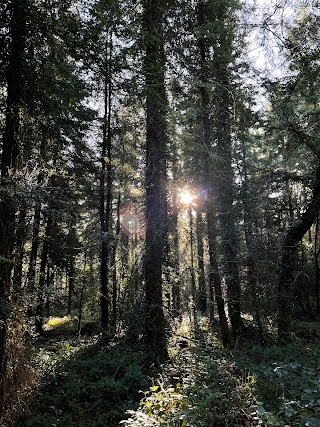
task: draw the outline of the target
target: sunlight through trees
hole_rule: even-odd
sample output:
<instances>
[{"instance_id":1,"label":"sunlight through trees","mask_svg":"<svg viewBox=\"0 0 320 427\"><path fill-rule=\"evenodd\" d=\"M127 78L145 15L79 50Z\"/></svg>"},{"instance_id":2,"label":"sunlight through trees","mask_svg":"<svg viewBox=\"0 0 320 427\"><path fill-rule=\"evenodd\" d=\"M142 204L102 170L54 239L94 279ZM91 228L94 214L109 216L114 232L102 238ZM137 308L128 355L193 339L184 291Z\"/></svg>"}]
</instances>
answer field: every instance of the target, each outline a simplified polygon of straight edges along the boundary
<instances>
[{"instance_id":1,"label":"sunlight through trees","mask_svg":"<svg viewBox=\"0 0 320 427\"><path fill-rule=\"evenodd\" d=\"M295 360L300 360L295 348L310 345L316 357L317 330L320 313L319 213L320 209L320 112L319 101L320 75L320 7L316 0L268 3L236 0L64 0L38 1L6 0L0 4L1 89L0 94L0 425L20 427L31 413L36 389L41 396L46 375L68 365L80 384L77 397L70 400L61 375L61 387L68 405L75 405L69 421L55 403L46 402L47 414L27 422L26 427L53 425L112 427L123 421L128 402L137 400L140 380L146 388L139 408L124 425L212 426L243 425L269 425L316 426L320 415L318 385L311 384L312 405L304 393L285 394L286 380L282 380L283 400L276 381L288 374L295 378L297 368L289 363L284 349L292 346ZM259 374L242 371L242 381L234 370L244 366L239 353L253 350L246 355ZM164 378L147 385L145 373L164 369ZM115 388L114 412L102 408ZM265 379L269 376L278 397L272 402ZM278 372L262 366L262 355L277 366ZM236 362L230 361L221 348L232 349ZM87 349L95 362L86 369L85 354ZM94 375L82 389L80 375ZM98 385L99 402L92 399L95 380ZM207 402L208 414L198 402L199 395ZM310 355L307 370L317 372ZM271 346L279 344L279 362ZM114 345L120 366L110 353ZM132 347L132 359L126 352ZM126 402L118 409L121 398ZM95 407L95 416L88 408Z\"/></svg>"}]
</instances>

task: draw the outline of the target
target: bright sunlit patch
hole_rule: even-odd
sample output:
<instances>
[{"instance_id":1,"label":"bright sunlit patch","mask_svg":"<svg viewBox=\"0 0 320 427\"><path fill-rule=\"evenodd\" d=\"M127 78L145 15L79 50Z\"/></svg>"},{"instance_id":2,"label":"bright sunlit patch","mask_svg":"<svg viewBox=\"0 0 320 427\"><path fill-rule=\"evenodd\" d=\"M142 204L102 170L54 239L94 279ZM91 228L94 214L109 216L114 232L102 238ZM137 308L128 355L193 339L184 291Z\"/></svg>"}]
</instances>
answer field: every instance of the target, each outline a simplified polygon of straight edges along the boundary
<instances>
[{"instance_id":1,"label":"bright sunlit patch","mask_svg":"<svg viewBox=\"0 0 320 427\"><path fill-rule=\"evenodd\" d=\"M47 322L47 323L44 324L44 330L50 330L56 327L58 327L65 324L69 322L71 322L72 318L69 316L66 316L62 317L50 317Z\"/></svg>"},{"instance_id":2,"label":"bright sunlit patch","mask_svg":"<svg viewBox=\"0 0 320 427\"><path fill-rule=\"evenodd\" d=\"M191 192L185 191L181 193L180 194L180 202L183 204L187 205L191 204L194 198L194 196L190 193Z\"/></svg>"}]
</instances>

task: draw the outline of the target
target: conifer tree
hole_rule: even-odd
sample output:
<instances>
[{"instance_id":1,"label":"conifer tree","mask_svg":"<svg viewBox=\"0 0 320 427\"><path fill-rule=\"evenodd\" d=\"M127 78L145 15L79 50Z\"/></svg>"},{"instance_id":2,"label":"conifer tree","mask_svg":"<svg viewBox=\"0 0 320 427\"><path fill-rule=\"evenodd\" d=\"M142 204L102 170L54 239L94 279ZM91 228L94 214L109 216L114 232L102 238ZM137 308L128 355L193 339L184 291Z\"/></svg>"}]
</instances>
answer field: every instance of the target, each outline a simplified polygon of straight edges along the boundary
<instances>
[{"instance_id":1,"label":"conifer tree","mask_svg":"<svg viewBox=\"0 0 320 427\"><path fill-rule=\"evenodd\" d=\"M28 2L18 0L9 3L10 19L9 27L10 35L10 41L6 71L7 94L6 103L5 125L2 146L1 169L0 220L0 401L2 405L3 393L2 381L5 368L5 352L7 319L10 312L9 299L11 287L11 271L14 264L13 256L15 233L15 216L17 209L17 201L15 195L16 176L21 166L20 157L22 149L22 145L20 136L21 114L24 96L24 69L27 15L29 6Z\"/></svg>"},{"instance_id":2,"label":"conifer tree","mask_svg":"<svg viewBox=\"0 0 320 427\"><path fill-rule=\"evenodd\" d=\"M306 10L303 19L300 19L288 29L288 38L286 42L286 50L289 62L289 76L285 82L273 82L271 91L273 104L272 119L272 125L275 132L281 132L286 135L285 142L290 141L295 147L303 147L310 153L308 158L313 172L313 177L309 184L310 196L305 204L305 208L292 218L284 233L281 251L281 260L278 287L279 316L278 321L278 338L280 343L286 343L291 340L292 297L294 289L295 273L297 266L298 247L303 237L308 231L319 215L320 207L320 163L319 134L316 129L319 123L320 113L318 104L320 75L317 63L320 54L318 41L319 37L319 16L310 9ZM307 166L305 173L309 173ZM290 150L290 145L285 149Z\"/></svg>"},{"instance_id":3,"label":"conifer tree","mask_svg":"<svg viewBox=\"0 0 320 427\"><path fill-rule=\"evenodd\" d=\"M164 314L163 309L162 280L167 224L166 159L167 132L166 117L166 96L164 79L165 73L165 64L163 30L163 20L165 9L165 2L158 0L146 0L142 3L144 7L143 18L142 43L145 51L144 56L144 70L146 105L146 154L147 158L146 171L146 240L145 273L146 306L147 314L146 320L147 338L147 344L154 353L155 357L162 361L168 358L166 343Z\"/></svg>"},{"instance_id":4,"label":"conifer tree","mask_svg":"<svg viewBox=\"0 0 320 427\"><path fill-rule=\"evenodd\" d=\"M215 15L215 5L208 2L199 1L197 8L197 20L199 27L199 33L198 40L200 63L200 85L199 89L200 95L200 105L202 129L202 139L205 152L205 174L207 178L211 179L208 183L208 199L206 203L206 215L208 231L209 254L210 266L210 281L215 290L216 301L217 305L221 331L223 341L225 345L230 344L230 336L225 311L222 290L221 278L217 260L216 247L216 239L217 239L214 215L215 211L214 205L214 201L216 180L212 179L213 175L223 171L214 171L214 155L212 147L213 143L213 131L212 114L210 110L212 103L212 99L208 88L210 81L216 78L216 74L212 74L212 67L210 59L210 46L217 40L206 37L207 31L207 26L210 26L211 14Z\"/></svg>"}]
</instances>

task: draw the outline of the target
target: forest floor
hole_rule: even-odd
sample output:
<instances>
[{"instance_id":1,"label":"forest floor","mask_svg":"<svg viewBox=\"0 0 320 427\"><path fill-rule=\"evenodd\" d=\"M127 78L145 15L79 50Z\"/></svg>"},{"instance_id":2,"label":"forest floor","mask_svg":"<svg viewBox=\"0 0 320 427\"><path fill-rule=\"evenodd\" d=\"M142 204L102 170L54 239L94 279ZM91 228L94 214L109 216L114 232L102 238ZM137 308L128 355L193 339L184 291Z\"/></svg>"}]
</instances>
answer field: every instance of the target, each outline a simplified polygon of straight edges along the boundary
<instances>
[{"instance_id":1,"label":"forest floor","mask_svg":"<svg viewBox=\"0 0 320 427\"><path fill-rule=\"evenodd\" d=\"M120 336L108 344L98 336L75 338L74 324L67 319L53 320L45 337L37 340L34 364L37 369L38 385L28 406L28 414L19 422L19 427L113 427L121 425L129 427L166 427L281 426L293 427L297 426L320 427L320 333L319 322L301 322L295 325L296 334L294 343L283 348L271 343L267 348L251 342L233 350L223 349L217 337L202 318L195 332L186 318L173 332L169 345L171 362L163 365L158 369L150 363L150 359L141 344L131 342Z\"/></svg>"}]
</instances>

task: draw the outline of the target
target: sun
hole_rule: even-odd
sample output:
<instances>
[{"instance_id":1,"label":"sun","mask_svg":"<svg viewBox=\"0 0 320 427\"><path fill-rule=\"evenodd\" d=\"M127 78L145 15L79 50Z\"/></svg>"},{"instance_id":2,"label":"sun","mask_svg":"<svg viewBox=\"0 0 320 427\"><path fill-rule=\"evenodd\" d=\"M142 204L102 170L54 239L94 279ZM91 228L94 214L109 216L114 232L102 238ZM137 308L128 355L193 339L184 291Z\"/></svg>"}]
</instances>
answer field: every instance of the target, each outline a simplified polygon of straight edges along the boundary
<instances>
[{"instance_id":1,"label":"sun","mask_svg":"<svg viewBox=\"0 0 320 427\"><path fill-rule=\"evenodd\" d=\"M180 202L185 205L190 205L192 202L194 198L194 197L191 193L187 191L183 191L182 193L181 191L179 198L180 196Z\"/></svg>"}]
</instances>

